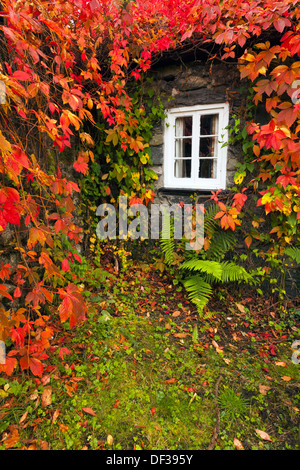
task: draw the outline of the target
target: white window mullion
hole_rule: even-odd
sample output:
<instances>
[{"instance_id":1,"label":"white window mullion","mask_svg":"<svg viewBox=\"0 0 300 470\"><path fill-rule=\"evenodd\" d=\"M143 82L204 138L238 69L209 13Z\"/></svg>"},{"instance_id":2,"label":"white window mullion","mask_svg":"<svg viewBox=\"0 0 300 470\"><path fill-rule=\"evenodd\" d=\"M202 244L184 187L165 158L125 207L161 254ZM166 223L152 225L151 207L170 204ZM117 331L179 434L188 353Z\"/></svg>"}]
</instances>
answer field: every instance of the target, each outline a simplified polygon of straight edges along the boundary
<instances>
[{"instance_id":1,"label":"white window mullion","mask_svg":"<svg viewBox=\"0 0 300 470\"><path fill-rule=\"evenodd\" d=\"M196 113L195 113L193 117L193 124L192 145L192 176L193 186L197 186L198 173L199 169L199 157L198 159L199 151L199 136L200 118L200 114Z\"/></svg>"}]
</instances>

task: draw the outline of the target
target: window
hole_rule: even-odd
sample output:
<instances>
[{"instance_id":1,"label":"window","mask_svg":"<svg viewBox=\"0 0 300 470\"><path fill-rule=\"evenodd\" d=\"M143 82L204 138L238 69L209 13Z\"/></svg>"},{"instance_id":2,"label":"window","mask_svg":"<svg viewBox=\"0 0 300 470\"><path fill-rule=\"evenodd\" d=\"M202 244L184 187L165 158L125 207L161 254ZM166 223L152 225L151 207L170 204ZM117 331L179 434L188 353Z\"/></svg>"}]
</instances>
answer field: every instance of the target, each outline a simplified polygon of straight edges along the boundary
<instances>
[{"instance_id":1,"label":"window","mask_svg":"<svg viewBox=\"0 0 300 470\"><path fill-rule=\"evenodd\" d=\"M228 124L228 103L205 105L172 109L168 111L165 128L164 155L164 186L168 188L209 190L226 189L226 172L227 148L222 146L227 140L227 132L225 128Z\"/></svg>"}]
</instances>

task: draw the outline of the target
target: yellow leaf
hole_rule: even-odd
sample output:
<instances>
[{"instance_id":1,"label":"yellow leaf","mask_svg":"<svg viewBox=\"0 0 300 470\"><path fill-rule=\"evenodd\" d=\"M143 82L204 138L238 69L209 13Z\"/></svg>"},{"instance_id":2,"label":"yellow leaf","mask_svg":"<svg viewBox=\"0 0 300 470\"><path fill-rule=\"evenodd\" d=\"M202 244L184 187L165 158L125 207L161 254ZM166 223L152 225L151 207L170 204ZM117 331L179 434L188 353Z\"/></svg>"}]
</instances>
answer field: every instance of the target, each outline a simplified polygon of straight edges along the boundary
<instances>
[{"instance_id":1,"label":"yellow leaf","mask_svg":"<svg viewBox=\"0 0 300 470\"><path fill-rule=\"evenodd\" d=\"M255 56L253 54L247 53L244 57L243 55L243 59L247 60L247 61L251 62L255 60Z\"/></svg>"},{"instance_id":2,"label":"yellow leaf","mask_svg":"<svg viewBox=\"0 0 300 470\"><path fill-rule=\"evenodd\" d=\"M243 181L243 180L246 175L246 173L244 172L239 174L234 178L234 183L238 185L240 185Z\"/></svg>"},{"instance_id":3,"label":"yellow leaf","mask_svg":"<svg viewBox=\"0 0 300 470\"><path fill-rule=\"evenodd\" d=\"M113 443L113 437L109 434L107 437L107 444L111 446Z\"/></svg>"},{"instance_id":4,"label":"yellow leaf","mask_svg":"<svg viewBox=\"0 0 300 470\"><path fill-rule=\"evenodd\" d=\"M259 69L259 73L265 75L267 70L265 66L263 66Z\"/></svg>"},{"instance_id":5,"label":"yellow leaf","mask_svg":"<svg viewBox=\"0 0 300 470\"><path fill-rule=\"evenodd\" d=\"M11 146L9 142L5 139L0 129L0 147L2 152L11 152Z\"/></svg>"},{"instance_id":6,"label":"yellow leaf","mask_svg":"<svg viewBox=\"0 0 300 470\"><path fill-rule=\"evenodd\" d=\"M292 377L286 376L282 376L281 379L285 380L283 381L288 381L292 380Z\"/></svg>"}]
</instances>

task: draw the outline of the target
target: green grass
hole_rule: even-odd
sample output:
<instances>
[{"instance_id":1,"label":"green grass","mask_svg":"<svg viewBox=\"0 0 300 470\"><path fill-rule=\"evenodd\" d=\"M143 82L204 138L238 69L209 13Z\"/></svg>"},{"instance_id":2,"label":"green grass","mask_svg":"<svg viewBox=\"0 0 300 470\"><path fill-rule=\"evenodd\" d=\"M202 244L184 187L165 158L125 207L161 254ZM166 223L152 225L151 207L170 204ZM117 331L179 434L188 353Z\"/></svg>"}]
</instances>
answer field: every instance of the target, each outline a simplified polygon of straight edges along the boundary
<instances>
[{"instance_id":1,"label":"green grass","mask_svg":"<svg viewBox=\"0 0 300 470\"><path fill-rule=\"evenodd\" d=\"M291 362L291 342L299 336L298 319L289 314L290 328L285 332L286 319L278 314L276 318L260 316L245 308L243 313L239 312L234 301L226 302L227 312L217 301L205 322L190 311L183 292L159 277L152 279L136 269L127 276L123 274L115 277L109 287L95 297L87 322L71 332L65 324L55 340L55 347L42 380L37 380L22 373L13 378L0 378L0 449L13 448L48 448L53 450L68 449L72 450L87 449L204 450L208 448L219 416L219 434L213 448L223 450L235 449L234 440L238 439L245 449L279 450L299 448L297 438L300 415L300 366ZM262 338L261 333L276 331L276 337L282 336L283 340L276 343L276 355L262 353L270 347L270 338ZM51 404L43 404L43 392L51 386ZM60 360L58 353L61 346L67 347L72 353ZM256 433L257 429L267 433L271 440L264 440ZM19 437L11 446L6 444L17 431ZM218 393L215 385L220 377ZM113 442L107 440L108 435L113 436Z\"/></svg>"}]
</instances>

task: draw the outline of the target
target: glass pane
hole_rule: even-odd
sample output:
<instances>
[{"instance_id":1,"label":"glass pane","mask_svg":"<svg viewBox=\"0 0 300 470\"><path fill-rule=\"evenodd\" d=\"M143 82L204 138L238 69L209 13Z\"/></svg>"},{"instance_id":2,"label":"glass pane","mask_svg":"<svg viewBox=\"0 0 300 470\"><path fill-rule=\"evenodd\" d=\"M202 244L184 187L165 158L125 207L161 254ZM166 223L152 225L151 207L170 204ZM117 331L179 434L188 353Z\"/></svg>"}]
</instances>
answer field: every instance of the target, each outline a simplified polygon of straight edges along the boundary
<instances>
[{"instance_id":1,"label":"glass pane","mask_svg":"<svg viewBox=\"0 0 300 470\"><path fill-rule=\"evenodd\" d=\"M199 178L216 178L216 171L217 163L216 159L205 159L201 160L200 158L199 163Z\"/></svg>"},{"instance_id":2,"label":"glass pane","mask_svg":"<svg viewBox=\"0 0 300 470\"><path fill-rule=\"evenodd\" d=\"M177 178L190 178L191 176L191 160L185 159L187 160L176 160L175 163L174 172L174 176Z\"/></svg>"},{"instance_id":3,"label":"glass pane","mask_svg":"<svg viewBox=\"0 0 300 470\"><path fill-rule=\"evenodd\" d=\"M192 136L192 118L191 116L189 117L180 117L176 118L175 125L175 136L177 137Z\"/></svg>"},{"instance_id":4,"label":"glass pane","mask_svg":"<svg viewBox=\"0 0 300 470\"><path fill-rule=\"evenodd\" d=\"M216 114L212 115L203 115L201 116L200 125L200 135L217 135L218 133L218 116L219 115Z\"/></svg>"},{"instance_id":5,"label":"glass pane","mask_svg":"<svg viewBox=\"0 0 300 470\"><path fill-rule=\"evenodd\" d=\"M200 140L200 148L199 157L202 158L216 157L217 143L217 138L215 137L201 137Z\"/></svg>"},{"instance_id":6,"label":"glass pane","mask_svg":"<svg viewBox=\"0 0 300 470\"><path fill-rule=\"evenodd\" d=\"M192 146L192 139L188 138L184 138L186 139L176 139L175 142L175 158L191 158Z\"/></svg>"}]
</instances>

